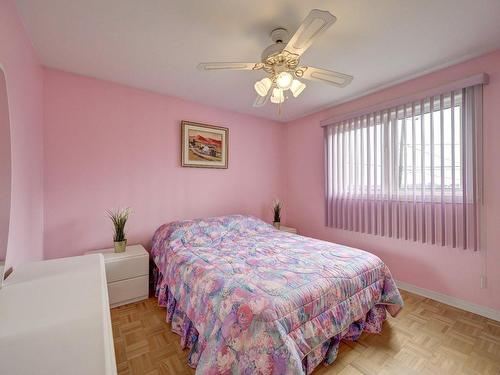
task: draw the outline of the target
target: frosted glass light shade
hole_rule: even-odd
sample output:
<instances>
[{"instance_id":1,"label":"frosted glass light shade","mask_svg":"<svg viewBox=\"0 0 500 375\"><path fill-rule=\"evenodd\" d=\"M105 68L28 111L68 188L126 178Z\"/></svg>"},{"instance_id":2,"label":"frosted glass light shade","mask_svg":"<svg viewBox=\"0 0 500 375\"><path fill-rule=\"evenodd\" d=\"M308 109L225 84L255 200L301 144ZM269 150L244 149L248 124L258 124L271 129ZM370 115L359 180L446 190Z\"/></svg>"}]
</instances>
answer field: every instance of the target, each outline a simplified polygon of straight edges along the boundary
<instances>
[{"instance_id":1,"label":"frosted glass light shade","mask_svg":"<svg viewBox=\"0 0 500 375\"><path fill-rule=\"evenodd\" d=\"M271 79L267 77L266 77L261 80L256 82L254 86L255 90L259 96L267 96L268 92L271 87L272 83Z\"/></svg>"},{"instance_id":2,"label":"frosted glass light shade","mask_svg":"<svg viewBox=\"0 0 500 375\"><path fill-rule=\"evenodd\" d=\"M305 89L306 85L298 80L296 80L294 79L290 87L290 90L295 98L299 96L301 92Z\"/></svg>"},{"instance_id":3,"label":"frosted glass light shade","mask_svg":"<svg viewBox=\"0 0 500 375\"><path fill-rule=\"evenodd\" d=\"M284 101L284 97L283 90L279 88L274 88L273 91L272 95L270 99L271 102L276 104L283 103Z\"/></svg>"},{"instance_id":4,"label":"frosted glass light shade","mask_svg":"<svg viewBox=\"0 0 500 375\"><path fill-rule=\"evenodd\" d=\"M276 84L280 89L285 90L289 89L291 85L293 80L293 75L288 72L282 72L280 73L279 73L276 79Z\"/></svg>"}]
</instances>

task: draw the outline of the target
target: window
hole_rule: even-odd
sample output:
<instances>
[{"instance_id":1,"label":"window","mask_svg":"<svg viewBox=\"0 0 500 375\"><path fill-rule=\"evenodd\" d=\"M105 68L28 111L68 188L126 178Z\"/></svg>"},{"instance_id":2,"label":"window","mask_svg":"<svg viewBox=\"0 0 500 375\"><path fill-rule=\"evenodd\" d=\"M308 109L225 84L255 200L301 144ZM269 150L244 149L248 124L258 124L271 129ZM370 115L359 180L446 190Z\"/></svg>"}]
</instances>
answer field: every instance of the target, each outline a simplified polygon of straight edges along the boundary
<instances>
[{"instance_id":1,"label":"window","mask_svg":"<svg viewBox=\"0 0 500 375\"><path fill-rule=\"evenodd\" d=\"M457 247L477 249L477 203L480 191L478 166L481 161L481 138L482 84L471 87L446 92L351 118L325 126L326 212L326 225L338 228Z\"/></svg>"},{"instance_id":2,"label":"window","mask_svg":"<svg viewBox=\"0 0 500 375\"><path fill-rule=\"evenodd\" d=\"M443 193L447 196L461 196L461 161L462 157L461 136L462 132L461 125L461 92L441 97L433 97L433 106L424 111L423 117L419 112L414 118L411 113L404 113L402 119L398 119L397 128L397 141L400 146L397 164L399 165L398 188L406 194L414 189L419 190L425 189L425 197L431 197L433 189L439 191L443 188ZM415 180L412 178L415 173Z\"/></svg>"}]
</instances>

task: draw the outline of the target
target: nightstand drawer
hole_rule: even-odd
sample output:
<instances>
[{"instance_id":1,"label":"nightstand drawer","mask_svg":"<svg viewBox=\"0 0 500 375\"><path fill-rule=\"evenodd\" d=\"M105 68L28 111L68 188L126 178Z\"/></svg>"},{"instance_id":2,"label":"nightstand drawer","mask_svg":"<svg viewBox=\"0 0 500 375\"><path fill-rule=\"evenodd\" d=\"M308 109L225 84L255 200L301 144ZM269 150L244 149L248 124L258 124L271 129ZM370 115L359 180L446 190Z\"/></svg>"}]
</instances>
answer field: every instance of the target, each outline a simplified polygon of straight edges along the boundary
<instances>
[{"instance_id":1,"label":"nightstand drawer","mask_svg":"<svg viewBox=\"0 0 500 375\"><path fill-rule=\"evenodd\" d=\"M149 256L134 256L130 257L118 259L107 259L105 263L107 282L110 283L122 280L133 278L140 276L149 275Z\"/></svg>"},{"instance_id":2,"label":"nightstand drawer","mask_svg":"<svg viewBox=\"0 0 500 375\"><path fill-rule=\"evenodd\" d=\"M148 275L142 276L110 283L108 285L109 302L112 307L144 299L148 297L148 287L149 279Z\"/></svg>"}]
</instances>

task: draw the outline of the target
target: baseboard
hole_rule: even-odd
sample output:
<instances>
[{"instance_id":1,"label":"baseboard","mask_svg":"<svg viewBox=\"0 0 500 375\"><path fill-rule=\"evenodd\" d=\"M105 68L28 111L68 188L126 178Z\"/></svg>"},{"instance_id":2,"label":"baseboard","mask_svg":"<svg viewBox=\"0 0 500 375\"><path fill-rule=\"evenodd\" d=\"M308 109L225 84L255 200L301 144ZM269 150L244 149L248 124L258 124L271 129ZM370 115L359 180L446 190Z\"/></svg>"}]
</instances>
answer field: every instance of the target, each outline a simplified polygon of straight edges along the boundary
<instances>
[{"instance_id":1,"label":"baseboard","mask_svg":"<svg viewBox=\"0 0 500 375\"><path fill-rule=\"evenodd\" d=\"M458 308L463 310L495 320L500 322L500 311L476 304L457 298L433 291L415 286L404 282L396 281L398 288L436 301Z\"/></svg>"}]
</instances>

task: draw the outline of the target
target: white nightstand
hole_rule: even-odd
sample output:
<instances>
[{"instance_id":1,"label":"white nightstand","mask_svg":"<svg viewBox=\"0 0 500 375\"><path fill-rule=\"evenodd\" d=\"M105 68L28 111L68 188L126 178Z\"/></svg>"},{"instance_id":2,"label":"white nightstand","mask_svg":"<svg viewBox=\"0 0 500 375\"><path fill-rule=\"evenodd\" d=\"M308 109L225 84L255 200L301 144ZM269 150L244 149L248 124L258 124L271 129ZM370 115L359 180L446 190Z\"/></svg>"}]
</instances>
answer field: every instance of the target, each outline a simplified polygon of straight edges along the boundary
<instances>
[{"instance_id":1,"label":"white nightstand","mask_svg":"<svg viewBox=\"0 0 500 375\"><path fill-rule=\"evenodd\" d=\"M110 306L114 307L148 298L149 274L149 254L142 245L127 246L125 253L115 253L113 248L100 250L89 251L84 254L89 254L102 253L104 258Z\"/></svg>"},{"instance_id":2,"label":"white nightstand","mask_svg":"<svg viewBox=\"0 0 500 375\"><path fill-rule=\"evenodd\" d=\"M281 225L280 224L280 229L278 230L290 233L297 234L297 230L296 228L288 227Z\"/></svg>"}]
</instances>

